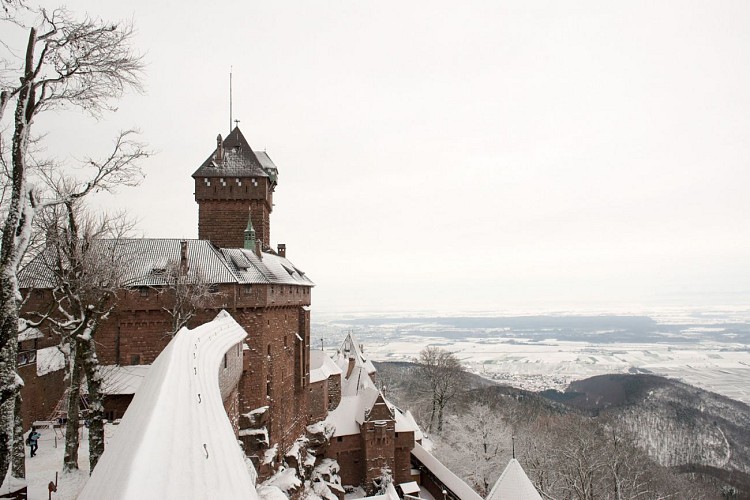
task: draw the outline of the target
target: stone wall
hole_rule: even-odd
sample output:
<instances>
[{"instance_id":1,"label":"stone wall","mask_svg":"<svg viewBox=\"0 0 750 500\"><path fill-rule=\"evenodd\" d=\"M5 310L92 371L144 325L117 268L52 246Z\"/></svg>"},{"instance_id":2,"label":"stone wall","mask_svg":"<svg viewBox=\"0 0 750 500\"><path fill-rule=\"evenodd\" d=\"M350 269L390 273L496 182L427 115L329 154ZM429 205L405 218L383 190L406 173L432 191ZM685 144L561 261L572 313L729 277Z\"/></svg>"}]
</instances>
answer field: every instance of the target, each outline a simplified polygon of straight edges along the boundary
<instances>
[{"instance_id":1,"label":"stone wall","mask_svg":"<svg viewBox=\"0 0 750 500\"><path fill-rule=\"evenodd\" d=\"M18 372L24 382L24 386L21 391L22 401L22 414L24 430L28 430L34 421L50 419L58 402L62 398L66 385L64 378L65 370L60 370L41 376L36 376L36 362L19 367Z\"/></svg>"},{"instance_id":2,"label":"stone wall","mask_svg":"<svg viewBox=\"0 0 750 500\"><path fill-rule=\"evenodd\" d=\"M329 379L325 379L320 381L309 384L309 404L308 417L311 422L316 422L324 419L327 415L329 407L328 403L329 401L328 395Z\"/></svg>"},{"instance_id":3,"label":"stone wall","mask_svg":"<svg viewBox=\"0 0 750 500\"><path fill-rule=\"evenodd\" d=\"M270 215L273 204L269 178L195 178L195 199L199 206L199 239L208 239L221 248L242 248L244 244L244 231L247 225L249 215L251 215L257 239L267 247L270 245Z\"/></svg>"},{"instance_id":4,"label":"stone wall","mask_svg":"<svg viewBox=\"0 0 750 500\"><path fill-rule=\"evenodd\" d=\"M334 459L338 462L341 467L339 474L341 478L342 485L358 486L364 481L364 460L362 454L362 440L359 434L352 435L333 437L326 451L326 457Z\"/></svg>"}]
</instances>

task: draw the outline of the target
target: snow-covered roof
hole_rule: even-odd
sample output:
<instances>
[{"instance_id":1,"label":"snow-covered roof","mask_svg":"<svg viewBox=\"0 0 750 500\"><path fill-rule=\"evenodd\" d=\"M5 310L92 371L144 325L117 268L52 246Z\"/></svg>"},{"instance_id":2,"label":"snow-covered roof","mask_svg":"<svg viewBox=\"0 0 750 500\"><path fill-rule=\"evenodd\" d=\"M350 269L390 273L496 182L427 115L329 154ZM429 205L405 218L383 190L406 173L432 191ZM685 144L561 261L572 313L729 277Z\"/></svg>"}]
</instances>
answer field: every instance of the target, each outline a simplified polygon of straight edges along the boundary
<instances>
[{"instance_id":1,"label":"snow-covered roof","mask_svg":"<svg viewBox=\"0 0 750 500\"><path fill-rule=\"evenodd\" d=\"M411 481L409 482L400 483L399 486L404 494L414 495L415 494L418 496L419 491L420 493L420 488L416 481Z\"/></svg>"},{"instance_id":2,"label":"snow-covered roof","mask_svg":"<svg viewBox=\"0 0 750 500\"><path fill-rule=\"evenodd\" d=\"M338 406L328 414L326 421L336 428L334 436L360 434L360 425L366 420L366 414L373 406L381 393L369 375L375 372L374 366L362 354L353 337L349 334L339 350L335 359L335 363L342 373L341 388L341 400ZM386 404L394 416L396 432L419 432L419 428L413 418L406 417L400 410L384 398Z\"/></svg>"},{"instance_id":3,"label":"snow-covered roof","mask_svg":"<svg viewBox=\"0 0 750 500\"><path fill-rule=\"evenodd\" d=\"M283 284L309 286L315 285L305 274L286 259L273 253L263 253L261 259L252 251L241 249L218 249L209 240L154 239L96 240L94 251L115 253L124 270L123 282L128 286L163 286L169 283L168 271L180 263L182 241L187 245L187 275L189 280L199 283L224 284L228 283L243 284ZM48 288L52 286L51 270L55 268L56 259L50 250L42 253L29 263L19 275L20 288Z\"/></svg>"},{"instance_id":4,"label":"snow-covered roof","mask_svg":"<svg viewBox=\"0 0 750 500\"><path fill-rule=\"evenodd\" d=\"M303 285L313 286L312 281L307 278L304 272L295 267L292 263L285 258L273 253L263 253L260 260L252 249L219 249L239 283L257 283Z\"/></svg>"},{"instance_id":5,"label":"snow-covered roof","mask_svg":"<svg viewBox=\"0 0 750 500\"><path fill-rule=\"evenodd\" d=\"M63 369L65 366L65 355L57 345L37 350L36 363L36 368L37 376L41 376Z\"/></svg>"},{"instance_id":6,"label":"snow-covered roof","mask_svg":"<svg viewBox=\"0 0 750 500\"><path fill-rule=\"evenodd\" d=\"M23 318L18 318L18 342L29 340L44 338L44 334L36 327L28 326L28 322Z\"/></svg>"},{"instance_id":7,"label":"snow-covered roof","mask_svg":"<svg viewBox=\"0 0 750 500\"><path fill-rule=\"evenodd\" d=\"M269 173L250 146L238 127L235 127L226 138L222 140L223 156L221 162L217 158L218 148L214 150L193 175L194 177L269 177Z\"/></svg>"},{"instance_id":8,"label":"snow-covered roof","mask_svg":"<svg viewBox=\"0 0 750 500\"><path fill-rule=\"evenodd\" d=\"M340 374L341 370L337 364L332 360L328 354L324 351L310 350L310 383L318 382L326 379L333 375Z\"/></svg>"},{"instance_id":9,"label":"snow-covered roof","mask_svg":"<svg viewBox=\"0 0 750 500\"><path fill-rule=\"evenodd\" d=\"M337 353L336 362L344 374L348 374L349 362L350 358L354 360L354 366L363 368L367 374L371 374L376 373L376 369L370 360L365 357L359 345L356 341L351 333L348 333Z\"/></svg>"},{"instance_id":10,"label":"snow-covered roof","mask_svg":"<svg viewBox=\"0 0 750 500\"><path fill-rule=\"evenodd\" d=\"M514 457L508 464L488 495L486 500L541 500L542 498L526 474L519 462Z\"/></svg>"},{"instance_id":11,"label":"snow-covered roof","mask_svg":"<svg viewBox=\"0 0 750 500\"><path fill-rule=\"evenodd\" d=\"M478 494L462 480L452 472L436 458L422 447L419 443L415 443L415 446L410 453L416 458L436 477L461 500L482 500L482 497Z\"/></svg>"},{"instance_id":12,"label":"snow-covered roof","mask_svg":"<svg viewBox=\"0 0 750 500\"><path fill-rule=\"evenodd\" d=\"M392 482L387 484L386 488L385 493L378 495L364 497L360 500L400 500L400 497Z\"/></svg>"},{"instance_id":13,"label":"snow-covered roof","mask_svg":"<svg viewBox=\"0 0 750 500\"><path fill-rule=\"evenodd\" d=\"M161 498L168 499L203 498L241 498L258 499L253 478L223 406L218 381L218 370L226 352L248 335L227 312L222 311L214 320L192 330L181 329L156 359L124 416L117 431L79 497L80 500Z\"/></svg>"},{"instance_id":14,"label":"snow-covered roof","mask_svg":"<svg viewBox=\"0 0 750 500\"><path fill-rule=\"evenodd\" d=\"M126 395L135 394L145 378L150 368L150 365L130 365L126 366L110 365L100 367L100 372L102 375L102 392L106 395Z\"/></svg>"}]
</instances>

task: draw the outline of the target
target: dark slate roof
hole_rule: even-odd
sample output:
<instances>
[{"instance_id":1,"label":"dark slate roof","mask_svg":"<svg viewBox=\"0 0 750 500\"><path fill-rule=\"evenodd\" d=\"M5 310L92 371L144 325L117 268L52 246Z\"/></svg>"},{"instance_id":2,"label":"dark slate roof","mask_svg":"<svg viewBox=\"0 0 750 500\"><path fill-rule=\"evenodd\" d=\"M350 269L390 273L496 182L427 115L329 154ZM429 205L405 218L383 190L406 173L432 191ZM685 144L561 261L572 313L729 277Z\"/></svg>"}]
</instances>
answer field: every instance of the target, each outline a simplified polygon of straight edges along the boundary
<instances>
[{"instance_id":1,"label":"dark slate roof","mask_svg":"<svg viewBox=\"0 0 750 500\"><path fill-rule=\"evenodd\" d=\"M271 178L272 182L276 183L278 176L278 169L274 163L265 151L255 151L254 153L260 162L263 168L268 174Z\"/></svg>"},{"instance_id":2,"label":"dark slate roof","mask_svg":"<svg viewBox=\"0 0 750 500\"><path fill-rule=\"evenodd\" d=\"M98 246L94 251L105 252L110 256L115 249L118 261L123 263L124 269L123 281L128 286L162 286L166 284L165 270L180 262L181 241L187 241L188 276L196 281L206 282L214 284L283 284L309 286L314 286L313 282L301 271L287 260L273 253L263 253L261 260L252 251L241 249L219 249L207 240L155 239L124 239L120 240L97 240ZM19 275L20 288L52 288L51 274L52 252L43 252L28 264Z\"/></svg>"},{"instance_id":3,"label":"dark slate roof","mask_svg":"<svg viewBox=\"0 0 750 500\"><path fill-rule=\"evenodd\" d=\"M238 127L235 127L223 141L224 157L220 163L216 161L217 150L214 150L211 154L194 173L192 177L271 177L275 180L275 172L271 176L252 149ZM268 159L275 170L275 165Z\"/></svg>"}]
</instances>

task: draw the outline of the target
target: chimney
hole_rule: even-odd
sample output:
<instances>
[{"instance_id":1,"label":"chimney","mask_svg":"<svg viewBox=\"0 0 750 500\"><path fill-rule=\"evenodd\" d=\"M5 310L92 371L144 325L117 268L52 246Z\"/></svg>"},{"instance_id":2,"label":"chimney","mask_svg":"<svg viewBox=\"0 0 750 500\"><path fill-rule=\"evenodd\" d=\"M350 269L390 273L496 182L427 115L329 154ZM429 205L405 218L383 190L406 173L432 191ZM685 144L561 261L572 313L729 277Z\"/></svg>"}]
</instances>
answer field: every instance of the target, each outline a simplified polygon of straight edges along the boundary
<instances>
[{"instance_id":1,"label":"chimney","mask_svg":"<svg viewBox=\"0 0 750 500\"><path fill-rule=\"evenodd\" d=\"M217 137L217 147L216 152L215 159L217 163L222 163L223 161L223 143L221 134L220 133Z\"/></svg>"},{"instance_id":2,"label":"chimney","mask_svg":"<svg viewBox=\"0 0 750 500\"><path fill-rule=\"evenodd\" d=\"M279 243L277 247L278 248L278 252L277 252L280 257L286 258L286 246L285 244Z\"/></svg>"},{"instance_id":3,"label":"chimney","mask_svg":"<svg viewBox=\"0 0 750 500\"><path fill-rule=\"evenodd\" d=\"M262 260L262 242L258 240L256 241L255 252L258 258Z\"/></svg>"},{"instance_id":4,"label":"chimney","mask_svg":"<svg viewBox=\"0 0 750 500\"><path fill-rule=\"evenodd\" d=\"M186 274L188 270L188 263L187 258L188 256L187 241L182 240L184 241L180 241L180 247L181 251L180 256L180 274Z\"/></svg>"}]
</instances>

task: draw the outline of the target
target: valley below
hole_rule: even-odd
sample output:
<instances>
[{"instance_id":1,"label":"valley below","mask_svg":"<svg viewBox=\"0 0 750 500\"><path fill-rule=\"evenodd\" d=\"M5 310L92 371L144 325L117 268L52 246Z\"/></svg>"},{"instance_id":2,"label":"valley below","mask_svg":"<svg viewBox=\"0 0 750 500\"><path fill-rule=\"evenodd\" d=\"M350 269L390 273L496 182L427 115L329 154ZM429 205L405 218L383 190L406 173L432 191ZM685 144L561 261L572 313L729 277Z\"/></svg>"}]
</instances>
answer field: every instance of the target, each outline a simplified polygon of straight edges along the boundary
<instances>
[{"instance_id":1,"label":"valley below","mask_svg":"<svg viewBox=\"0 0 750 500\"><path fill-rule=\"evenodd\" d=\"M409 313L399 314L316 314L312 329L314 347L336 348L347 333L352 332L373 361L412 361L427 345L440 347L453 352L470 372L499 383L533 391L550 389L563 390L573 381L597 375L635 373L661 375L750 404L750 312L750 308L685 309L648 310L625 314L598 314L576 311L521 315L501 315L494 313L441 315Z\"/></svg>"}]
</instances>

